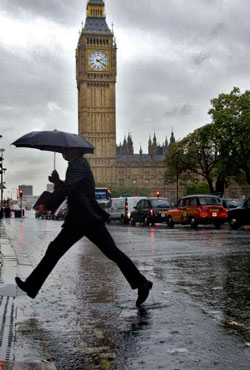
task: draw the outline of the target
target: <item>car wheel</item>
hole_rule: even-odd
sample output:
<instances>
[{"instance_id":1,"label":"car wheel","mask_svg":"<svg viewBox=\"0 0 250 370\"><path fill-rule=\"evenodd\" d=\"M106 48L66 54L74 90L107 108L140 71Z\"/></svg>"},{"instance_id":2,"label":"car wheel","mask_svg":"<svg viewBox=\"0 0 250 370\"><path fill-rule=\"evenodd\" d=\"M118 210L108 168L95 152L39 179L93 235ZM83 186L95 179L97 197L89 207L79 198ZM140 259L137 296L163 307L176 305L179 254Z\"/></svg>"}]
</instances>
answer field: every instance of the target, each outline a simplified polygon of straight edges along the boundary
<instances>
[{"instance_id":1,"label":"car wheel","mask_svg":"<svg viewBox=\"0 0 250 370\"><path fill-rule=\"evenodd\" d=\"M168 227L170 228L174 228L174 223L172 217L168 217L167 222Z\"/></svg>"},{"instance_id":2,"label":"car wheel","mask_svg":"<svg viewBox=\"0 0 250 370\"><path fill-rule=\"evenodd\" d=\"M235 230L239 228L241 225L236 218L233 218L229 219L229 222L231 229Z\"/></svg>"},{"instance_id":3,"label":"car wheel","mask_svg":"<svg viewBox=\"0 0 250 370\"><path fill-rule=\"evenodd\" d=\"M133 224L133 227L136 223L133 217L131 217L130 222L132 226Z\"/></svg>"},{"instance_id":4,"label":"car wheel","mask_svg":"<svg viewBox=\"0 0 250 370\"><path fill-rule=\"evenodd\" d=\"M222 225L222 223L220 222L216 222L214 223L215 229L220 229Z\"/></svg>"},{"instance_id":5,"label":"car wheel","mask_svg":"<svg viewBox=\"0 0 250 370\"><path fill-rule=\"evenodd\" d=\"M129 219L126 217L122 216L123 220L122 222L124 225L129 223Z\"/></svg>"},{"instance_id":6,"label":"car wheel","mask_svg":"<svg viewBox=\"0 0 250 370\"><path fill-rule=\"evenodd\" d=\"M190 220L190 224L192 228L197 229L198 226L197 221L195 218L196 217L191 217Z\"/></svg>"}]
</instances>

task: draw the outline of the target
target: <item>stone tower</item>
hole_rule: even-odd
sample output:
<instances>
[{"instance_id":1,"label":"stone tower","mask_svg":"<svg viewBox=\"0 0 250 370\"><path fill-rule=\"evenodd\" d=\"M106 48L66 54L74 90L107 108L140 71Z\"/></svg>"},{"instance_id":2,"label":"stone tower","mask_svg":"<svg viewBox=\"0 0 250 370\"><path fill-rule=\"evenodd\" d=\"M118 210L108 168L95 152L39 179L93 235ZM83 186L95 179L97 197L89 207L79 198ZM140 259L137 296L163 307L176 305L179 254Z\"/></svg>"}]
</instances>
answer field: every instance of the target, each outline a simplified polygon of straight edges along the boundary
<instances>
[{"instance_id":1,"label":"stone tower","mask_svg":"<svg viewBox=\"0 0 250 370\"><path fill-rule=\"evenodd\" d=\"M105 11L105 5L103 0L89 0L87 4L86 17L85 25L81 31L76 51L76 76L78 92L78 133L88 139L95 146L95 153L89 156L90 163L95 179L97 185L108 186L112 186L116 181L116 112L115 93L117 66L116 57L116 45L113 33L109 28L106 22Z\"/></svg>"}]
</instances>

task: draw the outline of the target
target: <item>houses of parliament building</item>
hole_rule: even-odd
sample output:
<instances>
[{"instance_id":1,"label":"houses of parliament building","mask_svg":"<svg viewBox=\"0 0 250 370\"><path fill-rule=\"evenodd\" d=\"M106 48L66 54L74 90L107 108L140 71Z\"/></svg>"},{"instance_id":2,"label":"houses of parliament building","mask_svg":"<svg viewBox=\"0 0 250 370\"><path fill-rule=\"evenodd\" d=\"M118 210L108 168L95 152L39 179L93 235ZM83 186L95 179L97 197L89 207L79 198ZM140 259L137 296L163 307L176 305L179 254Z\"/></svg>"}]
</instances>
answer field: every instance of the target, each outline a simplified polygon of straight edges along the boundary
<instances>
[{"instance_id":1,"label":"houses of parliament building","mask_svg":"<svg viewBox=\"0 0 250 370\"><path fill-rule=\"evenodd\" d=\"M132 136L130 132L118 146L116 140L116 87L117 65L117 47L114 35L106 23L104 0L89 0L87 4L85 23L80 33L78 44L76 50L76 75L78 94L78 133L88 139L95 146L95 154L87 155L95 178L96 186L104 186L121 193L129 192L134 195L154 195L157 189L162 195L171 196L164 186L164 175L165 169L164 162L165 152L169 149L169 145L175 141L173 131L169 141L166 138L163 144L159 145L155 134L148 142L148 154L143 154L141 147L139 153L134 153Z\"/></svg>"}]
</instances>

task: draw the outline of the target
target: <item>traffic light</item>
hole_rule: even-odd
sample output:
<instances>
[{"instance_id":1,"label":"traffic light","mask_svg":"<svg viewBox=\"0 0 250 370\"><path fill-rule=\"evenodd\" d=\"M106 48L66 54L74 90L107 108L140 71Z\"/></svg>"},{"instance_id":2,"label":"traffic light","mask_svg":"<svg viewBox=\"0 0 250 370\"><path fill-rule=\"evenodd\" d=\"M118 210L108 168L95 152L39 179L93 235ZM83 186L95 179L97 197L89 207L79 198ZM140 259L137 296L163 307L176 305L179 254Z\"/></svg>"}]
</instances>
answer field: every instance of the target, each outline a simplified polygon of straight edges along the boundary
<instances>
[{"instance_id":1,"label":"traffic light","mask_svg":"<svg viewBox=\"0 0 250 370\"><path fill-rule=\"evenodd\" d=\"M108 187L107 192L107 199L111 199L111 197L112 193L110 189Z\"/></svg>"},{"instance_id":2,"label":"traffic light","mask_svg":"<svg viewBox=\"0 0 250 370\"><path fill-rule=\"evenodd\" d=\"M160 191L156 191L156 194L159 199L160 193Z\"/></svg>"},{"instance_id":3,"label":"traffic light","mask_svg":"<svg viewBox=\"0 0 250 370\"><path fill-rule=\"evenodd\" d=\"M19 198L22 198L23 196L23 190L21 188L19 191Z\"/></svg>"}]
</instances>

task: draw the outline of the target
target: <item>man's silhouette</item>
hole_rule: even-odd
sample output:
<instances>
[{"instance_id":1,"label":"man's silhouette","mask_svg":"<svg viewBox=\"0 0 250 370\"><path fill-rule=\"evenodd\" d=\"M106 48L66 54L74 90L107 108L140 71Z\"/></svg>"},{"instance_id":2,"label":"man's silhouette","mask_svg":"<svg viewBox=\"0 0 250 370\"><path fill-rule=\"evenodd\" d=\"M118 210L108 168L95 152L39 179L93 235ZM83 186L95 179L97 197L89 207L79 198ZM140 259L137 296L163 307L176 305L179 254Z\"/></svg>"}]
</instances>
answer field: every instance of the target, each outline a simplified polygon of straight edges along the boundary
<instances>
[{"instance_id":1,"label":"man's silhouette","mask_svg":"<svg viewBox=\"0 0 250 370\"><path fill-rule=\"evenodd\" d=\"M140 306L147 299L149 292L153 284L142 275L134 264L122 251L118 249L113 240L105 225L108 215L98 204L95 199L95 185L93 176L89 165L86 159L82 157L82 150L71 148L63 151L63 158L69 162L65 182L60 180L57 172L55 170L48 179L55 184L55 189L50 199L44 204L37 206L36 209L39 213L44 213L60 205L67 196L68 204L68 212L61 231L55 239L50 243L44 256L38 265L24 282L18 277L16 277L16 282L19 288L26 292L29 297L35 298L44 282L59 260L78 240L85 236L91 241L110 259L115 262L129 283L132 289L138 289L138 297L135 305Z\"/></svg>"}]
</instances>

